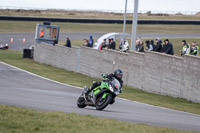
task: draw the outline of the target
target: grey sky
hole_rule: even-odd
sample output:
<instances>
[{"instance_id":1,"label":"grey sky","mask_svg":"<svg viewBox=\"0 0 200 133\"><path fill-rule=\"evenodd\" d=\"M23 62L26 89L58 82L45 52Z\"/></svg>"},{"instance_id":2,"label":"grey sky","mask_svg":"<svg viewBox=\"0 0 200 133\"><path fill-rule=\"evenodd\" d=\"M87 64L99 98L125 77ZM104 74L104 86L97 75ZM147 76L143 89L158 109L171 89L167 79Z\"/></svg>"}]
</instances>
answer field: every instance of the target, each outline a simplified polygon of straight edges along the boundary
<instances>
[{"instance_id":1,"label":"grey sky","mask_svg":"<svg viewBox=\"0 0 200 133\"><path fill-rule=\"evenodd\" d=\"M93 10L124 10L124 6L125 0L58 0L54 1L48 0L0 0L0 6L18 7L43 8L47 8L66 9L79 9L88 10L86 9ZM188 11L199 12L200 10L200 0L139 0L139 10L152 11L182 11L180 12ZM128 0L128 10L133 10L133 4L134 0Z\"/></svg>"}]
</instances>

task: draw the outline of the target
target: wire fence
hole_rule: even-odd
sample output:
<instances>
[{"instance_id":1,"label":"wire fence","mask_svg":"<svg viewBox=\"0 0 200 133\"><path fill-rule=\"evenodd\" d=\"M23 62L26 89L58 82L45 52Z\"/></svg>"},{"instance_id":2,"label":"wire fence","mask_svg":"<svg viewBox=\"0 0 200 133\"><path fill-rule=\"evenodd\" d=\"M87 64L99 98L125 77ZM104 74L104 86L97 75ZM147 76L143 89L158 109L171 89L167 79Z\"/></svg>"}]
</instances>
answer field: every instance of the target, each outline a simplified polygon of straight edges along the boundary
<instances>
[{"instance_id":1,"label":"wire fence","mask_svg":"<svg viewBox=\"0 0 200 133\"><path fill-rule=\"evenodd\" d=\"M46 8L25 7L21 7L7 6L0 6L0 9L14 9L18 10L16 9L23 10L56 10L71 11L75 11L90 12L105 12L120 13L124 13L124 10L110 10L104 9L100 10L94 9L66 9ZM156 10L152 11L146 10L139 10L138 13L145 14L145 13L158 14L175 14L190 15L194 15L198 13L199 12L193 11L160 11ZM133 13L133 10L127 10L127 13Z\"/></svg>"}]
</instances>

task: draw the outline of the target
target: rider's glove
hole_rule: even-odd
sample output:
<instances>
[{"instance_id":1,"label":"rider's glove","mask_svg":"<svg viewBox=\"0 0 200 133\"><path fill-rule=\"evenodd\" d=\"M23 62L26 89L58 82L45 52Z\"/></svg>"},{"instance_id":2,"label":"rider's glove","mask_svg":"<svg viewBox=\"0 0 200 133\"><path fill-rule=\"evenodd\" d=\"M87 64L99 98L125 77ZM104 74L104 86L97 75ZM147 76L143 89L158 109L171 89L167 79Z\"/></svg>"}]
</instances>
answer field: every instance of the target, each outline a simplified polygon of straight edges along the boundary
<instances>
[{"instance_id":1,"label":"rider's glove","mask_svg":"<svg viewBox=\"0 0 200 133\"><path fill-rule=\"evenodd\" d=\"M107 77L107 76L108 75L102 74L102 76L105 80Z\"/></svg>"}]
</instances>

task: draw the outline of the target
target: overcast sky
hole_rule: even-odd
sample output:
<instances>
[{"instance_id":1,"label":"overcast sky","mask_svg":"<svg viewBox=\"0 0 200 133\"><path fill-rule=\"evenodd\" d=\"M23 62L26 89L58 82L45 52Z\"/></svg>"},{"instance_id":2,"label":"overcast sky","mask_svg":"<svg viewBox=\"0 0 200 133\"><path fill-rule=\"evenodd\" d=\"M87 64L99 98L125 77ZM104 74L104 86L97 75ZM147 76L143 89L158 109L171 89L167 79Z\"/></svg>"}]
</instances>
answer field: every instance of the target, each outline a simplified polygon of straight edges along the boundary
<instances>
[{"instance_id":1,"label":"overcast sky","mask_svg":"<svg viewBox=\"0 0 200 133\"><path fill-rule=\"evenodd\" d=\"M0 7L4 6L24 8L26 7L33 8L45 8L64 9L70 9L97 10L124 10L125 0L53 0L55 1L49 0L0 0ZM186 11L199 12L200 10L200 0L139 0L139 10L152 11L179 11L183 12ZM128 10L133 10L134 0L128 0Z\"/></svg>"}]
</instances>

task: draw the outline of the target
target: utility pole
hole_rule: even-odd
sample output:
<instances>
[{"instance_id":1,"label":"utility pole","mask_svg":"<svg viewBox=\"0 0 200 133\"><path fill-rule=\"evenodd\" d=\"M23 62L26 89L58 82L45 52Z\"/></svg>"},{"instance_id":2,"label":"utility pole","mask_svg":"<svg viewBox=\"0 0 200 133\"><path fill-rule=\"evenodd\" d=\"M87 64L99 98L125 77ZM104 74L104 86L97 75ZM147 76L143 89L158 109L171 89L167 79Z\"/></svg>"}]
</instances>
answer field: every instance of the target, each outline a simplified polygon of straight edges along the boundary
<instances>
[{"instance_id":1,"label":"utility pole","mask_svg":"<svg viewBox=\"0 0 200 133\"><path fill-rule=\"evenodd\" d=\"M132 23L132 27L131 42L131 50L134 51L135 51L135 47L137 32L137 28L138 14L138 6L139 0L134 0L134 10Z\"/></svg>"},{"instance_id":2,"label":"utility pole","mask_svg":"<svg viewBox=\"0 0 200 133\"><path fill-rule=\"evenodd\" d=\"M123 40L122 44L124 44L125 38L126 29L126 25L127 11L127 0L125 0L125 10L124 17L123 30L123 37L122 42Z\"/></svg>"}]
</instances>

